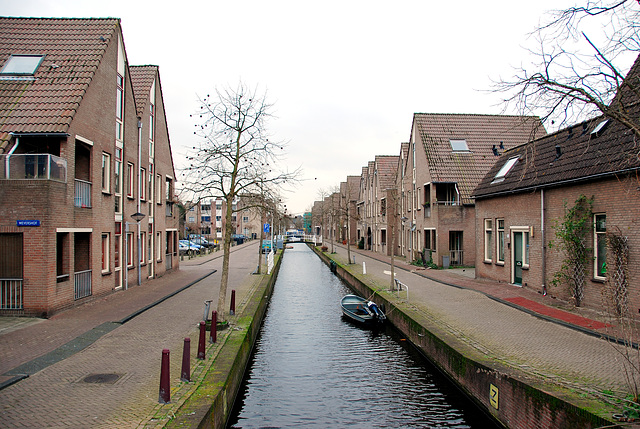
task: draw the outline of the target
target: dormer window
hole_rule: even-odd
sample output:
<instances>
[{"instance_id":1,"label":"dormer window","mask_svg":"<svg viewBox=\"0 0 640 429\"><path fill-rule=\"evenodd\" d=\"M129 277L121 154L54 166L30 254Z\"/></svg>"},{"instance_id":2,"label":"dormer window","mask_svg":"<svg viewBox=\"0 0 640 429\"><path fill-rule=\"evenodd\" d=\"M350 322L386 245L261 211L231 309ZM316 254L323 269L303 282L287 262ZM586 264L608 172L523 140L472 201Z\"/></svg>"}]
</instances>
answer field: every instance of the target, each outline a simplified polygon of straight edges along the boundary
<instances>
[{"instance_id":1,"label":"dormer window","mask_svg":"<svg viewBox=\"0 0 640 429\"><path fill-rule=\"evenodd\" d=\"M491 183L496 183L501 182L503 181L505 177L517 162L519 158L517 155L516 157L512 157L508 159L498 172Z\"/></svg>"},{"instance_id":2,"label":"dormer window","mask_svg":"<svg viewBox=\"0 0 640 429\"><path fill-rule=\"evenodd\" d=\"M2 75L27 76L33 76L45 56L41 55L11 55L4 65L0 73Z\"/></svg>"},{"instance_id":3,"label":"dormer window","mask_svg":"<svg viewBox=\"0 0 640 429\"><path fill-rule=\"evenodd\" d=\"M451 139L450 142L451 147L453 152L469 152L469 149L467 143L465 139Z\"/></svg>"},{"instance_id":4,"label":"dormer window","mask_svg":"<svg viewBox=\"0 0 640 429\"><path fill-rule=\"evenodd\" d=\"M605 127L609 121L610 120L606 119L602 121L593 129L593 130L590 134L595 137L598 136L599 133L602 132Z\"/></svg>"}]
</instances>

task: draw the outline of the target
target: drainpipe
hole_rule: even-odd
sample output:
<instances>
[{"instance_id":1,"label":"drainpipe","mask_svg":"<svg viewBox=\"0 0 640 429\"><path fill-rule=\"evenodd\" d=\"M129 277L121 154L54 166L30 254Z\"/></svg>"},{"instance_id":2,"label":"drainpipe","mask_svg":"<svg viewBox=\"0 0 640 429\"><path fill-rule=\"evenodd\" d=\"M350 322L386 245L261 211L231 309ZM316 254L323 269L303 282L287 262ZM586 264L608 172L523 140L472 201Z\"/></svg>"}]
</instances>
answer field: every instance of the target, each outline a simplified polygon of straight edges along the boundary
<instances>
[{"instance_id":1,"label":"drainpipe","mask_svg":"<svg viewBox=\"0 0 640 429\"><path fill-rule=\"evenodd\" d=\"M16 143L11 149L8 153L6 159L6 169L5 178L8 179L10 178L10 158L17 148L19 144L19 137L16 137Z\"/></svg>"},{"instance_id":2,"label":"drainpipe","mask_svg":"<svg viewBox=\"0 0 640 429\"><path fill-rule=\"evenodd\" d=\"M544 189L541 189L541 229L542 251L542 259L541 263L542 279L542 288L543 296L547 296L546 279L546 253L545 230L545 218L544 195Z\"/></svg>"},{"instance_id":3,"label":"drainpipe","mask_svg":"<svg viewBox=\"0 0 640 429\"><path fill-rule=\"evenodd\" d=\"M142 188L141 187L143 186L140 175L142 170L141 163L141 157L142 123L140 118L137 123L138 129L138 164L139 168L138 181L137 209L137 213L140 213L141 208L141 204L140 200ZM141 283L141 263L140 259L141 253L141 230L140 221L137 221L137 243L138 253L137 270L138 280L137 284L140 285Z\"/></svg>"}]
</instances>

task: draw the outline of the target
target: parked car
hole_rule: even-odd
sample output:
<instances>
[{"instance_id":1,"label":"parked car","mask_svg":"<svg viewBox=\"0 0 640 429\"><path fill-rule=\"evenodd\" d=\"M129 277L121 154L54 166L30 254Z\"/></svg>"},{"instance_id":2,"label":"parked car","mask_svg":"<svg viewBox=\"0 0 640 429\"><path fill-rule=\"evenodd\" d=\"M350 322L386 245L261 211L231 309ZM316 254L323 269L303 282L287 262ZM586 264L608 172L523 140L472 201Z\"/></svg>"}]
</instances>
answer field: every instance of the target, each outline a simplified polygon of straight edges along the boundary
<instances>
[{"instance_id":1,"label":"parked car","mask_svg":"<svg viewBox=\"0 0 640 429\"><path fill-rule=\"evenodd\" d=\"M203 237L197 237L189 239L191 242L199 245L206 248L212 247L216 246L212 243L211 243L208 241Z\"/></svg>"},{"instance_id":2,"label":"parked car","mask_svg":"<svg viewBox=\"0 0 640 429\"><path fill-rule=\"evenodd\" d=\"M270 252L272 247L272 243L271 240L263 240L262 245L262 253L266 253Z\"/></svg>"},{"instance_id":3,"label":"parked car","mask_svg":"<svg viewBox=\"0 0 640 429\"><path fill-rule=\"evenodd\" d=\"M232 237L231 237L233 241L236 241L236 244L243 244L246 239L246 236L242 234L232 234Z\"/></svg>"},{"instance_id":4,"label":"parked car","mask_svg":"<svg viewBox=\"0 0 640 429\"><path fill-rule=\"evenodd\" d=\"M199 245L188 240L179 240L179 250L180 254L184 254L190 251L193 252L200 252L200 251L203 247Z\"/></svg>"}]
</instances>

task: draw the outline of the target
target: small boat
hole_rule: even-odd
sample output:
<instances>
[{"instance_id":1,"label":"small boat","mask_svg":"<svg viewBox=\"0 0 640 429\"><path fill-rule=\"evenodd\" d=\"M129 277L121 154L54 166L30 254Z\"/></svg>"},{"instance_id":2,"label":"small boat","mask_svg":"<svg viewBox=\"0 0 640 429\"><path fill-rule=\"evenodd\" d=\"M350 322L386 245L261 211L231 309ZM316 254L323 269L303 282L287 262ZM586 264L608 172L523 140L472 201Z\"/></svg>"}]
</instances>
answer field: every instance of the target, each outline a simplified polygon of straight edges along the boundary
<instances>
[{"instance_id":1,"label":"small boat","mask_svg":"<svg viewBox=\"0 0 640 429\"><path fill-rule=\"evenodd\" d=\"M385 315L375 303L355 295L350 294L343 297L341 301L341 304L343 315L351 320L361 324L368 325L382 324L387 319Z\"/></svg>"}]
</instances>

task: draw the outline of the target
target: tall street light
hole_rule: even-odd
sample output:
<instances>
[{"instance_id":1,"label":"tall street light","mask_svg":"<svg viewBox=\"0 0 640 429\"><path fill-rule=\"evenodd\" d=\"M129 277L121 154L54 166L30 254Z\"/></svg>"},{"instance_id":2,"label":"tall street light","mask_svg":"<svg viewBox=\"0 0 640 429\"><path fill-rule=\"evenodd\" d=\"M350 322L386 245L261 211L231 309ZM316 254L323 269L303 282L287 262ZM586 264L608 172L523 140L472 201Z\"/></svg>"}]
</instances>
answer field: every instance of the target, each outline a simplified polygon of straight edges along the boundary
<instances>
[{"instance_id":1,"label":"tall street light","mask_svg":"<svg viewBox=\"0 0 640 429\"><path fill-rule=\"evenodd\" d=\"M140 226L140 221L147 216L139 211L130 216L137 222L137 238L138 256L137 271L138 279L137 284L140 285L141 283L141 273L140 269L141 261L140 262L141 256L141 249Z\"/></svg>"}]
</instances>

